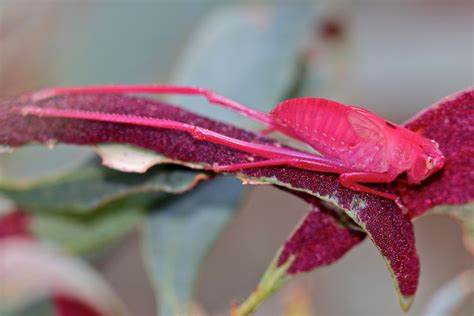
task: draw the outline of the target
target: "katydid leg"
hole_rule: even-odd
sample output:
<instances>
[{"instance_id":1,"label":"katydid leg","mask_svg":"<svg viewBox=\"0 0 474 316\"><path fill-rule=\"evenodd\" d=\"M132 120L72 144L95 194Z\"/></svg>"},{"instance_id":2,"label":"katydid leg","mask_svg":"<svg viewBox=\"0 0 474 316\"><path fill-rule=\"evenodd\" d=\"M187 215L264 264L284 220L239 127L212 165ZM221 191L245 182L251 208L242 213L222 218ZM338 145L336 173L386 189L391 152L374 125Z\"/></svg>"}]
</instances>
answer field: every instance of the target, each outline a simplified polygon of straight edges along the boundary
<instances>
[{"instance_id":1,"label":"katydid leg","mask_svg":"<svg viewBox=\"0 0 474 316\"><path fill-rule=\"evenodd\" d=\"M29 98L34 101L38 101L57 96L72 94L94 94L117 93L134 93L157 94L201 95L205 97L212 104L218 105L236 112L265 125L269 128L273 126L272 120L268 114L248 107L238 102L207 89L199 87L187 86L148 85L104 85L106 86L63 87L59 87L41 90L30 95Z\"/></svg>"},{"instance_id":2,"label":"katydid leg","mask_svg":"<svg viewBox=\"0 0 474 316\"><path fill-rule=\"evenodd\" d=\"M124 124L184 131L189 133L193 138L214 143L219 144L258 156L271 159L280 158L297 158L329 165L333 164L333 160L292 149L262 144L258 144L234 138L203 128L176 121L129 115L122 114L65 109L47 108L31 106L20 107L12 108L12 111L25 115L32 115L36 116L86 120Z\"/></svg>"},{"instance_id":3,"label":"katydid leg","mask_svg":"<svg viewBox=\"0 0 474 316\"><path fill-rule=\"evenodd\" d=\"M289 166L301 169L314 171L321 172L334 173L338 173L347 172L348 169L336 164L320 161L311 160L302 158L292 157L286 157L284 158L277 158L253 162L238 164L216 166L212 169L217 172L226 171L235 171L247 169L267 167L280 166Z\"/></svg>"},{"instance_id":4,"label":"katydid leg","mask_svg":"<svg viewBox=\"0 0 474 316\"><path fill-rule=\"evenodd\" d=\"M207 129L175 121L129 115L121 114L66 109L48 108L33 106L13 107L10 111L25 115L34 115L34 116L107 122L183 131L188 133L195 139L223 145L235 149L268 159L260 161L238 164L212 167L217 171L231 171L262 167L279 166L290 166L301 169L321 172L340 173L340 183L349 189L373 194L396 201L397 196L361 185L359 182L382 182L387 183L392 181L397 177L386 173L356 172L351 172L339 162L332 159L326 158L292 149L262 144L257 144L227 136Z\"/></svg>"},{"instance_id":5,"label":"katydid leg","mask_svg":"<svg viewBox=\"0 0 474 316\"><path fill-rule=\"evenodd\" d=\"M263 136L266 136L276 131L277 131L277 129L272 127L268 127L270 128L266 128L259 131L259 134Z\"/></svg>"},{"instance_id":6,"label":"katydid leg","mask_svg":"<svg viewBox=\"0 0 474 316\"><path fill-rule=\"evenodd\" d=\"M398 197L395 195L377 190L360 184L361 183L389 183L395 180L396 176L391 174L386 173L366 172L347 172L341 174L339 178L341 185L350 189L354 191L367 193L376 195L390 199L397 202Z\"/></svg>"},{"instance_id":7,"label":"katydid leg","mask_svg":"<svg viewBox=\"0 0 474 316\"><path fill-rule=\"evenodd\" d=\"M213 167L212 170L217 172L228 171L235 171L247 169L277 166L289 166L301 169L319 172L337 173L340 174L340 183L345 187L357 192L363 192L383 197L395 201L400 208L404 210L404 206L403 205L397 196L361 185L359 182L379 182L386 183L391 182L397 177L388 174L380 173L356 172L348 172L348 169L334 164L327 164L320 162L308 160L301 158L281 158L279 159L271 159L248 163L218 166Z\"/></svg>"}]
</instances>

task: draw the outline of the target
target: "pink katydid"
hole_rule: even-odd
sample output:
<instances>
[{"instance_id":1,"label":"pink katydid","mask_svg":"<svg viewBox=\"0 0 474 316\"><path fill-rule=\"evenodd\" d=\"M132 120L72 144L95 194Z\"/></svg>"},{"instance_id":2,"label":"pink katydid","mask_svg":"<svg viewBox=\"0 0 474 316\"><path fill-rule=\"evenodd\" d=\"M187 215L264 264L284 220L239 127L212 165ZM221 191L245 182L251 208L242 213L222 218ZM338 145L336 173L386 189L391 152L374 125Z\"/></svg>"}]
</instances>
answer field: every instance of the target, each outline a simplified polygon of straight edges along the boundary
<instances>
[{"instance_id":1,"label":"pink katydid","mask_svg":"<svg viewBox=\"0 0 474 316\"><path fill-rule=\"evenodd\" d=\"M444 157L435 141L427 139L407 129L385 120L364 109L344 105L335 101L319 98L300 98L283 101L269 113L257 111L207 89L187 86L139 85L116 85L111 86L73 87L47 89L25 96L29 100L38 101L62 95L92 93L138 93L200 95L206 97L209 102L235 111L266 126L268 130L277 131L297 140L306 143L323 155L321 156L293 149L252 143L233 138L202 128L179 122L152 118L94 111L48 108L33 106L14 108L13 111L28 115L111 122L185 131L197 139L224 145L267 159L241 164L214 166L210 169L217 171L234 171L253 168L285 165L308 170L340 174L340 183L347 188L376 195L396 201L395 195L364 186L360 183L388 183L394 181L399 174L406 172L409 183L417 184L442 168L444 164Z\"/></svg>"}]
</instances>

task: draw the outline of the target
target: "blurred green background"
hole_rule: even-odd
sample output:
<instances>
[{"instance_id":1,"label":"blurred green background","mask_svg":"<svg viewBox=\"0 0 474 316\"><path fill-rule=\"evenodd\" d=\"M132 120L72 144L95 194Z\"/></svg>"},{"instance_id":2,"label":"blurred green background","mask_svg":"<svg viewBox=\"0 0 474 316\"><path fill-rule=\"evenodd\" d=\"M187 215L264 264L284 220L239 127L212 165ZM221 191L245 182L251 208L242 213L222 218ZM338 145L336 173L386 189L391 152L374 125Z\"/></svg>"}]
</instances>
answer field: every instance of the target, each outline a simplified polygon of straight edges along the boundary
<instances>
[{"instance_id":1,"label":"blurred green background","mask_svg":"<svg viewBox=\"0 0 474 316\"><path fill-rule=\"evenodd\" d=\"M9 96L54 85L86 85L116 83L161 83L192 84L207 87L254 107L268 110L291 94L331 97L346 103L363 106L392 121L402 122L427 106L447 95L473 84L474 74L474 3L468 0L382 1L372 0L350 1L131 1L28 0L0 1L0 96ZM242 300L253 288L279 246L306 211L304 203L269 187L254 187L247 197L235 219L219 239L200 271L196 300L210 314L225 314L232 299ZM295 282L305 288L316 315L402 315L395 297L393 286L382 259L370 242L366 241L333 266L299 277ZM422 264L420 288L410 315L419 315L431 294L442 284L473 263L463 248L459 226L446 217L433 216L419 219L414 224ZM155 309L152 291L140 259L137 232L128 238L99 263L98 267L134 315L152 315ZM17 178L49 174L78 165L91 155L90 149L60 145L52 151L32 145L12 155L1 157L0 176ZM223 110L208 106L200 99L168 97L172 101L199 112L249 128L258 126ZM281 312L284 290L263 305L256 315L273 315Z\"/></svg>"}]
</instances>

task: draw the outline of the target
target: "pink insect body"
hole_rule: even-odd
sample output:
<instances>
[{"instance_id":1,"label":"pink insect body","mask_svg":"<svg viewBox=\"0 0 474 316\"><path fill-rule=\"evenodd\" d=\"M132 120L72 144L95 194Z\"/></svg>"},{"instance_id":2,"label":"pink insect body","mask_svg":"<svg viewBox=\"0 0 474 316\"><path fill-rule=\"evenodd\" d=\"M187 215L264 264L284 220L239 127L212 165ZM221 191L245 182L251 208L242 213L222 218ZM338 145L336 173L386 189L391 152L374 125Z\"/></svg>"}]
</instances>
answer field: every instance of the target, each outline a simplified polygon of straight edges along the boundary
<instances>
[{"instance_id":1,"label":"pink insect body","mask_svg":"<svg viewBox=\"0 0 474 316\"><path fill-rule=\"evenodd\" d=\"M297 168L322 172L338 173L342 185L350 189L378 195L393 200L397 200L397 196L367 187L360 183L392 182L400 174L406 172L408 181L415 185L443 167L444 157L436 143L402 127L389 122L366 110L322 98L301 98L288 100L281 103L269 114L257 111L209 90L197 87L149 85L137 86L108 86L57 88L44 90L25 96L28 100L37 101L60 95L79 93L150 93L198 95L205 96L211 103L228 108L265 125L269 130L278 131L300 141L305 142L319 152L322 156L287 148L252 143L233 138L202 128L179 122L128 115L78 110L70 110L32 106L13 108L12 111L26 115L30 115L110 122L179 130L187 132L197 139L225 145L267 159L248 163L211 167L215 171L234 171L252 168L287 165Z\"/></svg>"},{"instance_id":2,"label":"pink insect body","mask_svg":"<svg viewBox=\"0 0 474 316\"><path fill-rule=\"evenodd\" d=\"M299 98L285 101L278 105L271 113L274 122L282 132L308 144L324 156L340 160L343 165L355 171L391 174L394 180L398 175L406 171L408 172L408 182L413 183L418 183L441 168L444 163L444 157L438 148L437 143L393 123L387 121L364 109L345 105L331 100L316 98Z\"/></svg>"}]
</instances>

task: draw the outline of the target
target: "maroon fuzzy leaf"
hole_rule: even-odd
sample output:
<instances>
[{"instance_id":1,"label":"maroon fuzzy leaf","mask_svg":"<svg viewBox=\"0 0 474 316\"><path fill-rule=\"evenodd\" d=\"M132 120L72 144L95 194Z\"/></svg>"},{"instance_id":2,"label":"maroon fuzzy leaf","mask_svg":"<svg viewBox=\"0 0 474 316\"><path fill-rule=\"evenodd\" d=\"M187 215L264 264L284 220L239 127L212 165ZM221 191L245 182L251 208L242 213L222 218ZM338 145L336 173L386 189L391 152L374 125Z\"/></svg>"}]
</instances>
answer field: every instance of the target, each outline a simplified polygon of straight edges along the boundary
<instances>
[{"instance_id":1,"label":"maroon fuzzy leaf","mask_svg":"<svg viewBox=\"0 0 474 316\"><path fill-rule=\"evenodd\" d=\"M313 206L311 211L306 216L301 224L285 243L278 258L278 265L283 265L293 256L293 260L287 271L291 274L310 271L316 268L333 263L345 254L349 250L363 240L366 234L361 231L352 230L347 225L348 223L341 222L342 217L324 207Z\"/></svg>"},{"instance_id":2,"label":"maroon fuzzy leaf","mask_svg":"<svg viewBox=\"0 0 474 316\"><path fill-rule=\"evenodd\" d=\"M30 228L30 215L20 210L13 210L2 216L0 216L0 239L11 237L17 237L34 238Z\"/></svg>"},{"instance_id":3,"label":"maroon fuzzy leaf","mask_svg":"<svg viewBox=\"0 0 474 316\"><path fill-rule=\"evenodd\" d=\"M54 295L54 303L56 311L55 311L57 316L102 316L102 314L98 312L94 309L87 305L82 302L70 297L60 294L56 294L58 295Z\"/></svg>"},{"instance_id":4,"label":"maroon fuzzy leaf","mask_svg":"<svg viewBox=\"0 0 474 316\"><path fill-rule=\"evenodd\" d=\"M172 120L202 127L233 137L252 142L270 144L275 142L252 133L196 115L176 107L147 99L114 94L108 95L73 95L58 97L34 103L18 99L3 100L0 104L0 143L12 146L18 146L35 141L51 144L52 140L67 143L92 145L104 143L126 143L153 150L172 160L198 164L228 164L248 162L249 159L259 160L260 158L220 145L193 139L188 133L169 130L119 124L66 119L46 118L20 115L9 110L13 107L30 105L68 109L77 109L136 115ZM391 201L376 196L352 191L342 187L339 183L337 175L314 172L287 167L274 167L249 170L236 174L246 182L268 183L311 194L345 210L350 217L367 232L386 259L400 291L403 304L407 307L416 289L419 272L419 264L414 243L413 230L409 217L402 214L401 210Z\"/></svg>"},{"instance_id":5,"label":"maroon fuzzy leaf","mask_svg":"<svg viewBox=\"0 0 474 316\"><path fill-rule=\"evenodd\" d=\"M398 191L403 201L407 206L412 217L417 217L434 207L440 205L462 205L474 200L474 143L474 89L469 89L446 98L427 109L405 124L406 127L428 138L435 140L439 145L446 158L445 166L442 171L426 180L421 186L408 186L402 183L397 184Z\"/></svg>"}]
</instances>

